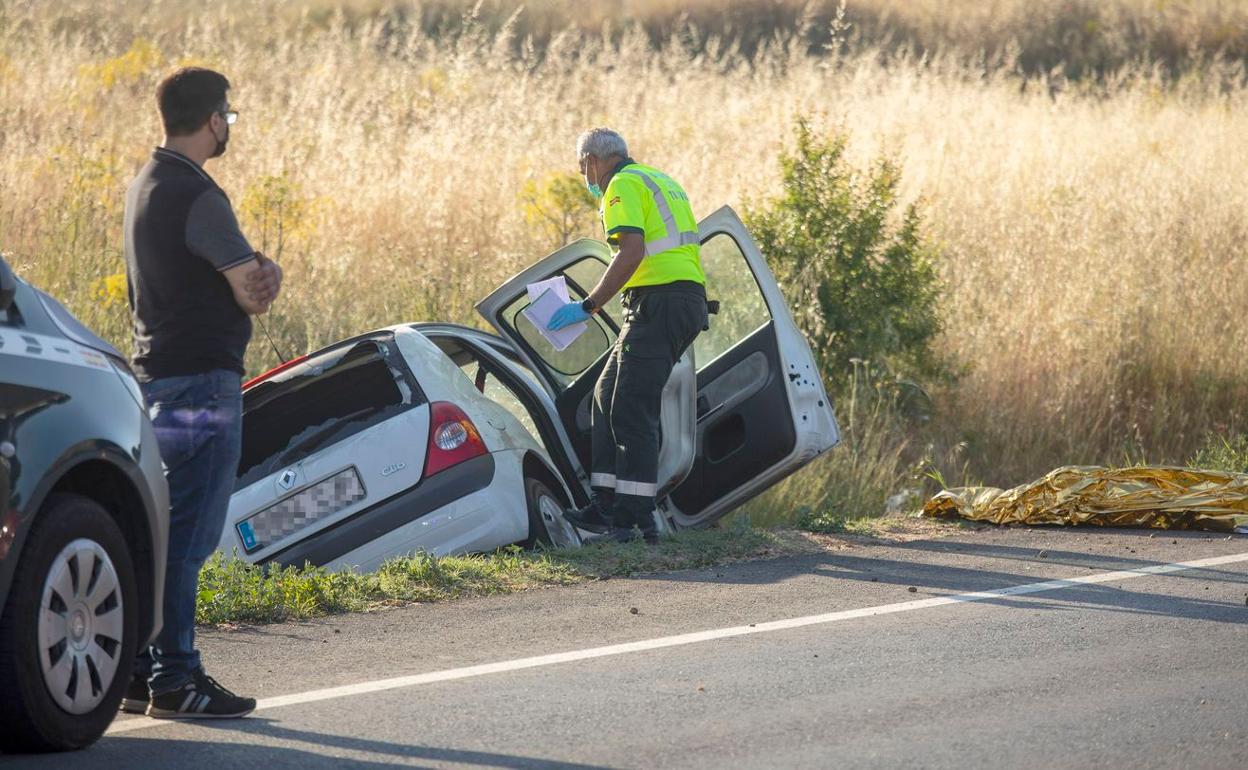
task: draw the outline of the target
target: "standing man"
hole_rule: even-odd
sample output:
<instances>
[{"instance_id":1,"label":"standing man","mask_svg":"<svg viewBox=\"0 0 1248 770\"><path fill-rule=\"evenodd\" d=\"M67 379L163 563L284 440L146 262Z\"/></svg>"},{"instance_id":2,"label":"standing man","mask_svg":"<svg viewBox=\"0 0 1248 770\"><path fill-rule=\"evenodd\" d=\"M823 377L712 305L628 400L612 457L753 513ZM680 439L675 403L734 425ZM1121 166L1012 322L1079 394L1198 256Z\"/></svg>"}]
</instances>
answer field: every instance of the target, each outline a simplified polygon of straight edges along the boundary
<instances>
[{"instance_id":1,"label":"standing man","mask_svg":"<svg viewBox=\"0 0 1248 770\"><path fill-rule=\"evenodd\" d=\"M696 222L686 192L668 175L630 159L624 138L610 128L594 128L580 135L576 144L579 164L589 190L601 200L600 211L609 244L618 249L605 274L583 302L567 304L553 316L548 328L557 329L586 320L622 289L623 327L595 388L592 417L591 505L567 514L568 520L589 531L610 532L615 540L634 540L636 527L647 543L658 542L653 513L656 504L662 392L676 362L707 323L708 311Z\"/></svg>"},{"instance_id":2,"label":"standing man","mask_svg":"<svg viewBox=\"0 0 1248 770\"><path fill-rule=\"evenodd\" d=\"M155 428L171 499L168 563L163 600L163 627L150 648L140 654L122 710L162 718L240 717L254 710L256 701L232 694L204 672L193 640L199 569L219 542L240 456L241 426L241 376L244 372L244 353L252 332L250 316L265 313L281 288L281 269L250 246L240 229L226 194L201 167L226 151L231 124L238 118L227 101L228 80L216 71L185 67L168 76L157 88L157 100L166 138L128 188L125 205L124 246L135 343L134 367Z\"/></svg>"}]
</instances>

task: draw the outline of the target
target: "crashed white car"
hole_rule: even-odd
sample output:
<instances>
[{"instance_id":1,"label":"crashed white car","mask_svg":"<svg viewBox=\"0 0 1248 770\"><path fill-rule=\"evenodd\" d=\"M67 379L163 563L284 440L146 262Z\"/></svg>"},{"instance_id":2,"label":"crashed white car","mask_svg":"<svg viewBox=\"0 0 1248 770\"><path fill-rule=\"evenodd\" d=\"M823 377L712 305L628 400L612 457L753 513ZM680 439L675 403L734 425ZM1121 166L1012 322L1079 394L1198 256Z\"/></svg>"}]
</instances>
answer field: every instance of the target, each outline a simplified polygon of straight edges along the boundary
<instances>
[{"instance_id":1,"label":"crashed white car","mask_svg":"<svg viewBox=\"0 0 1248 770\"><path fill-rule=\"evenodd\" d=\"M583 298L605 271L612 255L605 243L586 239L568 245L506 282L476 307L498 334L448 324L418 323L395 326L355 337L285 364L244 385L243 458L219 549L252 562L374 569L386 559L419 551L442 554L486 551L516 542L576 546L583 534L563 519L563 509L588 503L591 391L619 331L620 308L618 298L591 319L588 329L566 350L556 351L521 312L528 306L527 284L563 275L574 298ZM725 206L699 224L709 294L722 308L676 366L664 392L657 524L662 532L708 525L836 445L839 429L810 348L796 326L764 259L734 212Z\"/></svg>"}]
</instances>

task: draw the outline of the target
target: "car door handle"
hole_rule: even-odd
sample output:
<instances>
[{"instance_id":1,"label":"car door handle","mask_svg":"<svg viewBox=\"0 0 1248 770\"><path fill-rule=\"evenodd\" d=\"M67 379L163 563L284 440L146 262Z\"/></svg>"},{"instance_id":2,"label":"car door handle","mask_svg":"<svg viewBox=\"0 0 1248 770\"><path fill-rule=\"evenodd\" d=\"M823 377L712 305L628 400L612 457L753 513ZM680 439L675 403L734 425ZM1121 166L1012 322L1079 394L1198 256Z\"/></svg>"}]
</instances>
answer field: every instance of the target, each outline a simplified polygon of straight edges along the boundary
<instances>
[{"instance_id":1,"label":"car door handle","mask_svg":"<svg viewBox=\"0 0 1248 770\"><path fill-rule=\"evenodd\" d=\"M726 407L726 402L721 402L721 403L705 412L699 414L696 419L696 422L700 424Z\"/></svg>"}]
</instances>

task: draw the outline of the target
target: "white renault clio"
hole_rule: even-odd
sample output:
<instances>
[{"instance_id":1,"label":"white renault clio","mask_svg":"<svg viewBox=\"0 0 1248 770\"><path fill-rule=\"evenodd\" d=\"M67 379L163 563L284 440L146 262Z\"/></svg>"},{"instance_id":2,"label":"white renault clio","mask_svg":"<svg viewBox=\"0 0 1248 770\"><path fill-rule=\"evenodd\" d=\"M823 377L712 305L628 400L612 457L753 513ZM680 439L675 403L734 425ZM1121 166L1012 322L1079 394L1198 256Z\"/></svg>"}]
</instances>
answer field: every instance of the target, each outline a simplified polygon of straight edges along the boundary
<instances>
[{"instance_id":1,"label":"white renault clio","mask_svg":"<svg viewBox=\"0 0 1248 770\"><path fill-rule=\"evenodd\" d=\"M448 324L422 323L395 326L346 340L270 371L244 386L243 455L220 549L251 562L375 569L387 558L423 551L439 555L490 550L516 542L575 546L582 534L562 518L563 509L587 503L592 388L618 335L621 312L618 298L591 319L588 329L567 349L557 352L525 317L528 284L562 275L575 299L583 298L603 274L612 257L607 244L587 238L568 245L514 277L476 306L498 334ZM677 365L664 392L657 524L663 532L708 525L839 443L839 428L811 351L792 318L772 273L735 212L725 206L699 224L709 294L722 308Z\"/></svg>"}]
</instances>

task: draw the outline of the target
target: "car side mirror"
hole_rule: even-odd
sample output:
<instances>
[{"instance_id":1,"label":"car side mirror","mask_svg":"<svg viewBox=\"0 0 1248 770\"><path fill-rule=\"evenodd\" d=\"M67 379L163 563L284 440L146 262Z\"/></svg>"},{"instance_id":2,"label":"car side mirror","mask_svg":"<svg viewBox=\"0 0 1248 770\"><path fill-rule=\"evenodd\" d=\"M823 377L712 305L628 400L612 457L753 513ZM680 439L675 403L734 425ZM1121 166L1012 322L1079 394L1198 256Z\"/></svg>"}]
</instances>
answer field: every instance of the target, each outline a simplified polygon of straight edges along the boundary
<instances>
[{"instance_id":1,"label":"car side mirror","mask_svg":"<svg viewBox=\"0 0 1248 770\"><path fill-rule=\"evenodd\" d=\"M12 303L17 290L17 279L8 265L2 257L0 257L0 311L7 311Z\"/></svg>"}]
</instances>

